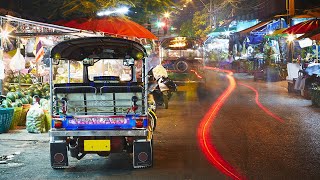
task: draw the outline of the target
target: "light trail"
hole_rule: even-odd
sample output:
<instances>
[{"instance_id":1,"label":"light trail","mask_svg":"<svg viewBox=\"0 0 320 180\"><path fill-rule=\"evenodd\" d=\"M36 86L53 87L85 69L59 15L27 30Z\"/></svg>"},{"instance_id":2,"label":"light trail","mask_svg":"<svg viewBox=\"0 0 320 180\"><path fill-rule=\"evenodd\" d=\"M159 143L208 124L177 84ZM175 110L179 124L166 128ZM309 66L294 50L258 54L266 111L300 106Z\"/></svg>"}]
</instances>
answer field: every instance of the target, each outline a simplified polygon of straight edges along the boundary
<instances>
[{"instance_id":1,"label":"light trail","mask_svg":"<svg viewBox=\"0 0 320 180\"><path fill-rule=\"evenodd\" d=\"M246 87L250 89L255 92L255 101L256 103L259 107L260 108L266 113L273 118L282 123L286 122L281 118L275 114L273 113L267 108L260 103L259 99L259 95L258 91L254 88L248 85L241 83L238 84Z\"/></svg>"},{"instance_id":2,"label":"light trail","mask_svg":"<svg viewBox=\"0 0 320 180\"><path fill-rule=\"evenodd\" d=\"M192 72L200 79L204 78L201 76L201 74L200 76L198 72L192 69L193 70L189 70Z\"/></svg>"},{"instance_id":3,"label":"light trail","mask_svg":"<svg viewBox=\"0 0 320 180\"><path fill-rule=\"evenodd\" d=\"M233 179L247 179L241 175L225 160L223 158L218 152L215 147L211 142L212 142L210 133L210 129L213 122L219 111L225 102L232 92L236 87L236 83L232 72L227 70L224 70L216 68L209 67L205 67L205 69L213 70L227 73L226 77L228 78L229 82L230 83L228 87L219 97L210 108L209 110L203 118L198 128L198 132L197 134L200 147L202 151L205 155L209 162L213 164L216 168L225 174Z\"/></svg>"}]
</instances>

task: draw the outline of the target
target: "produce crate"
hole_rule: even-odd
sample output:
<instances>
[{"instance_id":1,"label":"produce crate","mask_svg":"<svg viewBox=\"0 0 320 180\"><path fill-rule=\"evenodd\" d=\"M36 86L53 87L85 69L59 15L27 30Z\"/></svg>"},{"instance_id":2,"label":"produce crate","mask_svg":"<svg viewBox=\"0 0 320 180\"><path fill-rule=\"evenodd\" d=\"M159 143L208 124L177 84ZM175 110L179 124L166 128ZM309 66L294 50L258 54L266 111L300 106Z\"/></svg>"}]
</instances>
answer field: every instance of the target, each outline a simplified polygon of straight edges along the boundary
<instances>
[{"instance_id":1,"label":"produce crate","mask_svg":"<svg viewBox=\"0 0 320 180\"><path fill-rule=\"evenodd\" d=\"M45 118L45 131L47 132L51 129L51 125L52 119L51 114L46 110L44 110Z\"/></svg>"},{"instance_id":2,"label":"produce crate","mask_svg":"<svg viewBox=\"0 0 320 180\"><path fill-rule=\"evenodd\" d=\"M0 133L4 133L8 132L11 124L13 115L14 113L14 109L12 108L0 108Z\"/></svg>"},{"instance_id":3,"label":"produce crate","mask_svg":"<svg viewBox=\"0 0 320 180\"><path fill-rule=\"evenodd\" d=\"M14 107L14 111L11 124L10 126L10 130L15 129L18 124L20 120L22 109L22 107Z\"/></svg>"},{"instance_id":4,"label":"produce crate","mask_svg":"<svg viewBox=\"0 0 320 180\"><path fill-rule=\"evenodd\" d=\"M19 124L18 122L18 126L25 126L26 124L26 119L27 113L31 106L30 104L23 104L22 107L22 109Z\"/></svg>"}]
</instances>

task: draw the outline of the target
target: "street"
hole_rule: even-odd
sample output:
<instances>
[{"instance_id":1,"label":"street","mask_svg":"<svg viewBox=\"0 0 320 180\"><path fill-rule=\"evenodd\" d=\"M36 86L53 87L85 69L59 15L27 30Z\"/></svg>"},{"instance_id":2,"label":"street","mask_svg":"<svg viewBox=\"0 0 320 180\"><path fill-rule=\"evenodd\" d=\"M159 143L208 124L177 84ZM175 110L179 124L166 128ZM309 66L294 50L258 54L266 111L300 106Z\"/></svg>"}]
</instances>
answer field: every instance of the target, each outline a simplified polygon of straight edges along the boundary
<instances>
[{"instance_id":1,"label":"street","mask_svg":"<svg viewBox=\"0 0 320 180\"><path fill-rule=\"evenodd\" d=\"M152 168L142 169L133 169L130 163L131 158L125 154L113 154L106 159L97 155L88 155L80 161L69 157L70 169L53 170L50 166L48 134L29 134L24 131L16 131L0 135L0 157L14 154L9 159L0 164L0 179L129 179L194 179L292 179L320 179L320 135L319 108L311 106L311 101L294 94L288 94L285 81L268 83L264 81L254 82L252 77L242 74L235 74L236 84L230 89L230 80L225 73L208 70L206 75L209 92L208 96L199 100L196 95L186 96L180 93L175 93L169 103L169 109L161 109L157 111L158 120L156 130L154 134L154 163ZM207 126L200 126L204 121ZM217 114L210 113L213 109ZM201 148L208 144L207 149ZM205 138L206 132L210 136ZM229 93L224 94L227 88ZM208 127L205 132L203 127ZM255 95L259 95L258 101ZM212 108L215 104L218 108Z\"/></svg>"}]
</instances>

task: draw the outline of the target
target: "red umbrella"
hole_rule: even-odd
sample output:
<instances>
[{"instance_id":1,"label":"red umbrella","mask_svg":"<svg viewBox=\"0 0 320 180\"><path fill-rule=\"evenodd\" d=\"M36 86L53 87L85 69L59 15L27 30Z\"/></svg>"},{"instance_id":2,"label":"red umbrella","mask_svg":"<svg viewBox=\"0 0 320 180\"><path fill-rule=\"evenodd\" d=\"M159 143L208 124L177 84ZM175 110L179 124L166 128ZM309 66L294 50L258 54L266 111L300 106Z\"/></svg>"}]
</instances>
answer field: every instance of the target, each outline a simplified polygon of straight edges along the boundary
<instances>
[{"instance_id":1,"label":"red umbrella","mask_svg":"<svg viewBox=\"0 0 320 180\"><path fill-rule=\"evenodd\" d=\"M102 32L113 35L142 38L151 39L158 39L157 37L148 30L135 22L123 17L119 17L110 16L101 18L93 19L88 19L84 18L67 21L59 21L54 24L56 24L68 27L74 28L91 31Z\"/></svg>"},{"instance_id":2,"label":"red umbrella","mask_svg":"<svg viewBox=\"0 0 320 180\"><path fill-rule=\"evenodd\" d=\"M320 20L318 19L314 19L306 21L305 21L292 26L288 28L284 31L284 33L291 34L302 34L307 33L320 27L319 24L320 24Z\"/></svg>"}]
</instances>

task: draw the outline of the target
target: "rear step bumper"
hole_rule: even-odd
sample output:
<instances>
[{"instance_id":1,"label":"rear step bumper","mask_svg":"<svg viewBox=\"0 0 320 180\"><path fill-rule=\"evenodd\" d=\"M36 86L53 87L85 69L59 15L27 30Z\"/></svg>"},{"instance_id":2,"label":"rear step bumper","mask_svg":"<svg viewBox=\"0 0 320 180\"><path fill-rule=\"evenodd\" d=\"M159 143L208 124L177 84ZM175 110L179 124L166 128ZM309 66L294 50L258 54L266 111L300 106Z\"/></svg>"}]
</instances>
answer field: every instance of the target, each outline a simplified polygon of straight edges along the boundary
<instances>
[{"instance_id":1,"label":"rear step bumper","mask_svg":"<svg viewBox=\"0 0 320 180\"><path fill-rule=\"evenodd\" d=\"M71 130L55 130L53 129L49 131L49 136L52 137L57 137L80 136L137 136L141 137L148 136L148 132L150 132L146 129L142 129L126 130Z\"/></svg>"}]
</instances>

